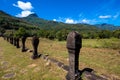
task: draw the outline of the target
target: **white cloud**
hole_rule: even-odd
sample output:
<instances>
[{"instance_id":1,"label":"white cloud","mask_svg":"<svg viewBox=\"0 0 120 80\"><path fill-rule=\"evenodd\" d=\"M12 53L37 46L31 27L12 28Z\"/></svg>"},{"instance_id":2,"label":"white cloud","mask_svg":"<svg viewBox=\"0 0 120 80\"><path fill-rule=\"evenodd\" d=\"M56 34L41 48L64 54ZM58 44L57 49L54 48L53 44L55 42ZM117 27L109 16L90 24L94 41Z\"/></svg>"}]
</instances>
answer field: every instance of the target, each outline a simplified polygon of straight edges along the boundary
<instances>
[{"instance_id":1,"label":"white cloud","mask_svg":"<svg viewBox=\"0 0 120 80\"><path fill-rule=\"evenodd\" d=\"M64 23L73 24L78 23L74 20L69 18L64 18L60 17L57 19L53 19L53 21L64 22Z\"/></svg>"},{"instance_id":2,"label":"white cloud","mask_svg":"<svg viewBox=\"0 0 120 80\"><path fill-rule=\"evenodd\" d=\"M53 21L64 22L65 22L66 18L58 17L57 19L53 19Z\"/></svg>"},{"instance_id":3,"label":"white cloud","mask_svg":"<svg viewBox=\"0 0 120 80\"><path fill-rule=\"evenodd\" d=\"M85 19L87 18L77 20L70 18L64 18L60 17L57 19L53 19L53 21L64 22L65 23L72 24L83 23L90 24L94 24L98 21L97 20L93 19Z\"/></svg>"},{"instance_id":4,"label":"white cloud","mask_svg":"<svg viewBox=\"0 0 120 80\"><path fill-rule=\"evenodd\" d=\"M77 22L73 20L74 19L66 18L65 23L74 24Z\"/></svg>"},{"instance_id":5,"label":"white cloud","mask_svg":"<svg viewBox=\"0 0 120 80\"><path fill-rule=\"evenodd\" d=\"M105 16L102 15L100 16L99 17L99 18L104 19L111 18L113 16L109 15L103 15Z\"/></svg>"},{"instance_id":6,"label":"white cloud","mask_svg":"<svg viewBox=\"0 0 120 80\"><path fill-rule=\"evenodd\" d=\"M53 21L58 21L55 19L53 19Z\"/></svg>"},{"instance_id":7,"label":"white cloud","mask_svg":"<svg viewBox=\"0 0 120 80\"><path fill-rule=\"evenodd\" d=\"M17 7L23 10L32 10L33 8L31 3L30 2L26 2L18 1L16 6L16 4L13 4L13 6Z\"/></svg>"},{"instance_id":8,"label":"white cloud","mask_svg":"<svg viewBox=\"0 0 120 80\"><path fill-rule=\"evenodd\" d=\"M82 22L80 23L90 23L90 20L84 19L80 21Z\"/></svg>"},{"instance_id":9,"label":"white cloud","mask_svg":"<svg viewBox=\"0 0 120 80\"><path fill-rule=\"evenodd\" d=\"M21 13L17 14L16 17L25 17L29 15L35 13L31 11L33 8L32 4L29 2L27 2L17 1L17 4L13 4L13 6L20 8L22 10Z\"/></svg>"},{"instance_id":10,"label":"white cloud","mask_svg":"<svg viewBox=\"0 0 120 80\"><path fill-rule=\"evenodd\" d=\"M35 12L27 11L22 11L21 13L16 15L16 17L27 17L29 15L34 13Z\"/></svg>"},{"instance_id":11,"label":"white cloud","mask_svg":"<svg viewBox=\"0 0 120 80\"><path fill-rule=\"evenodd\" d=\"M80 19L79 23L83 23L90 24L94 24L98 22L96 19L87 19L85 18L81 20Z\"/></svg>"},{"instance_id":12,"label":"white cloud","mask_svg":"<svg viewBox=\"0 0 120 80\"><path fill-rule=\"evenodd\" d=\"M70 18L64 18L60 17L57 19L53 19L53 21L64 22L65 23L72 24L76 24L78 22Z\"/></svg>"}]
</instances>

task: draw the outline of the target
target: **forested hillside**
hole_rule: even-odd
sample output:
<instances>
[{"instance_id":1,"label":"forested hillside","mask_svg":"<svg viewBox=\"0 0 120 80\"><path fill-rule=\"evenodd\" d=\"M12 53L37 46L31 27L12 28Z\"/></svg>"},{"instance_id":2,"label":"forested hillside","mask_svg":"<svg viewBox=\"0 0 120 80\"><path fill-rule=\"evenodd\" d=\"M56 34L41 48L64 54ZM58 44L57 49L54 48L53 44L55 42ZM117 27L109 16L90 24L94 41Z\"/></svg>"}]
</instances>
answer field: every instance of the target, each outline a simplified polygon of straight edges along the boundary
<instances>
[{"instance_id":1,"label":"forested hillside","mask_svg":"<svg viewBox=\"0 0 120 80\"><path fill-rule=\"evenodd\" d=\"M0 11L0 28L9 29L18 29L19 27L23 27L27 29L31 29L37 27L35 26L34 25L27 22L18 18L12 16L2 11Z\"/></svg>"},{"instance_id":2,"label":"forested hillside","mask_svg":"<svg viewBox=\"0 0 120 80\"><path fill-rule=\"evenodd\" d=\"M22 19L33 24L37 26L42 29L47 29L48 30L52 29L53 31L53 29L58 30L64 29L71 30L76 30L84 32L85 31L89 31L87 32L91 31L89 32L94 31L99 31L100 29L92 25L86 24L68 24L60 22L45 20L43 19L38 17L37 14L32 14L27 17L25 17Z\"/></svg>"},{"instance_id":3,"label":"forested hillside","mask_svg":"<svg viewBox=\"0 0 120 80\"><path fill-rule=\"evenodd\" d=\"M91 38L91 39L95 38L99 39L97 38L112 38L110 37L120 38L120 28L118 27L116 27L112 26L113 28L111 28L111 30L105 28L105 29L102 27L106 26L106 24L104 25L100 24L102 25L97 25L97 28L96 25L82 24L83 23L75 24L68 24L61 22L52 21L43 19L38 17L37 14L32 14L26 17L22 18L18 18L10 15L2 11L0 11L0 35L3 35L5 32L5 34L9 32L9 33L13 33L19 30L18 29L22 28L21 27L25 29L29 36L34 35L32 34L37 34L38 36L47 38L52 39L65 40L67 35L70 31L78 31L83 37L84 38ZM107 25L108 26L106 27L111 27L111 26Z\"/></svg>"}]
</instances>

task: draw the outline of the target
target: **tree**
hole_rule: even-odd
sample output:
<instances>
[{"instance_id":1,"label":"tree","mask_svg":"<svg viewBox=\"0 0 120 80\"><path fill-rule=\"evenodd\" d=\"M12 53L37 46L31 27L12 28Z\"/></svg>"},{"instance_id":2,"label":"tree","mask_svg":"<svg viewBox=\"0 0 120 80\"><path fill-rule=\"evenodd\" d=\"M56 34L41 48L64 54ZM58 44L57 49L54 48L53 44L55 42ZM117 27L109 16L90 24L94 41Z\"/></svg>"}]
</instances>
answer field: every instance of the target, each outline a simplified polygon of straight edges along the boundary
<instances>
[{"instance_id":1,"label":"tree","mask_svg":"<svg viewBox=\"0 0 120 80\"><path fill-rule=\"evenodd\" d=\"M107 30L101 30L103 31L99 32L99 37L102 38L108 38L112 37L112 32Z\"/></svg>"},{"instance_id":2,"label":"tree","mask_svg":"<svg viewBox=\"0 0 120 80\"><path fill-rule=\"evenodd\" d=\"M65 29L61 30L56 33L56 38L60 41L66 40L67 38L67 34L68 36L69 31Z\"/></svg>"},{"instance_id":3,"label":"tree","mask_svg":"<svg viewBox=\"0 0 120 80\"><path fill-rule=\"evenodd\" d=\"M20 27L16 33L15 34L16 37L20 37L24 36L27 37L28 35L27 31L24 29L26 28Z\"/></svg>"},{"instance_id":4,"label":"tree","mask_svg":"<svg viewBox=\"0 0 120 80\"><path fill-rule=\"evenodd\" d=\"M49 31L48 34L49 32L48 38L52 40L55 39L55 34L57 33L53 30L51 31L50 29Z\"/></svg>"},{"instance_id":5,"label":"tree","mask_svg":"<svg viewBox=\"0 0 120 80\"><path fill-rule=\"evenodd\" d=\"M120 29L118 30L113 31L113 35L115 38L119 38L120 40Z\"/></svg>"}]
</instances>

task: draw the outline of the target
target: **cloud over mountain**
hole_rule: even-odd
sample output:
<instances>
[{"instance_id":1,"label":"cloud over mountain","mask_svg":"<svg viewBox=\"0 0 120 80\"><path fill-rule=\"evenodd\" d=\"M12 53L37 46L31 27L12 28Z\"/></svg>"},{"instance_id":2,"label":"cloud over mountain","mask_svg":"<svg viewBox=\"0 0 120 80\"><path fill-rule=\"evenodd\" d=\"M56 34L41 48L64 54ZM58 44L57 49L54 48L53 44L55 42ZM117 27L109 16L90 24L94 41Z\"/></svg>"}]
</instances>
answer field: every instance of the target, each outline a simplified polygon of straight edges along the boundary
<instances>
[{"instance_id":1,"label":"cloud over mountain","mask_svg":"<svg viewBox=\"0 0 120 80\"><path fill-rule=\"evenodd\" d=\"M15 16L20 17L25 17L35 12L30 11L33 9L32 3L31 5L31 2L29 2L17 1L17 4L13 4L13 6L20 8L22 10L21 13L20 13Z\"/></svg>"}]
</instances>

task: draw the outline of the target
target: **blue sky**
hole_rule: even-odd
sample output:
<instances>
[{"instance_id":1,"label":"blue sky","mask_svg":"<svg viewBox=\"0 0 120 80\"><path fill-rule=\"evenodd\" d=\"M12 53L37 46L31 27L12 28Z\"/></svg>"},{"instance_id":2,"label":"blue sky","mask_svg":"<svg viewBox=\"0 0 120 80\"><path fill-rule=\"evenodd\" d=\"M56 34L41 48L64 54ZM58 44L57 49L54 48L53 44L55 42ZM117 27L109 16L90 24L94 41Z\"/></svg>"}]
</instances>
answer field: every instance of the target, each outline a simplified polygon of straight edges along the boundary
<instances>
[{"instance_id":1,"label":"blue sky","mask_svg":"<svg viewBox=\"0 0 120 80\"><path fill-rule=\"evenodd\" d=\"M84 23L93 24L106 23L110 24L119 25L120 27L120 0L0 0L0 10L2 10L6 12L11 15L18 17L24 17L29 15L30 14L35 13L41 18L43 18L47 20L52 20L60 22L69 23L69 24Z\"/></svg>"}]
</instances>

